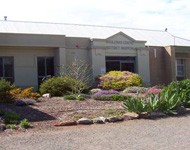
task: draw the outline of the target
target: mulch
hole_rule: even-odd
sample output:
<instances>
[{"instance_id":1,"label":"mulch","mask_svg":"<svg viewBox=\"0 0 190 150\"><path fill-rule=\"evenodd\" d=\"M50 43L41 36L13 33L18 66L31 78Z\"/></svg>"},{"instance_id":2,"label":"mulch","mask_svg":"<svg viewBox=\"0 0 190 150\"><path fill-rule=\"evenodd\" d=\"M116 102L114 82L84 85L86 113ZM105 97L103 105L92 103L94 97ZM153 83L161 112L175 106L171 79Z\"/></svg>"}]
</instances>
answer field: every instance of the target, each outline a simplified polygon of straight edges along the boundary
<instances>
[{"instance_id":1,"label":"mulch","mask_svg":"<svg viewBox=\"0 0 190 150\"><path fill-rule=\"evenodd\" d=\"M32 124L36 129L47 128L53 128L53 125L59 121L77 120L78 119L84 117L90 118L91 119L96 117L108 115L104 111L109 109L114 110L124 111L122 106L122 102L116 101L100 101L91 99L83 100L85 101L67 100L62 99L64 98L58 97L54 97L52 98L44 98L42 99L34 105L26 106L20 107L22 106L17 106L14 104L0 104L0 110L15 112L19 115L21 120L22 119L27 118Z\"/></svg>"}]
</instances>

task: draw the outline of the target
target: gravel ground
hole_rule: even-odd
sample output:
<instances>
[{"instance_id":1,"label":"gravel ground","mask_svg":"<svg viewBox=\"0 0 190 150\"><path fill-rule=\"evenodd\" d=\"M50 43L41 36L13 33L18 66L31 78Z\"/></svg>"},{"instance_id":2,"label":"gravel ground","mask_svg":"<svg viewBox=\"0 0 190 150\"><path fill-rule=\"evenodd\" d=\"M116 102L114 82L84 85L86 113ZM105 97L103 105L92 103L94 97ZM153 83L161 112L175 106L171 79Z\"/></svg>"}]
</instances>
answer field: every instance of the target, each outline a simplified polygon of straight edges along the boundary
<instances>
[{"instance_id":1,"label":"gravel ground","mask_svg":"<svg viewBox=\"0 0 190 150\"><path fill-rule=\"evenodd\" d=\"M29 130L23 133L15 134L8 136L0 136L0 149L5 150L19 149L20 150L76 150L74 149L81 150L176 150L189 150L190 144L190 115L180 117L171 117L162 119L154 120L145 120L143 119L139 120L127 121L120 123L113 123L102 125L79 126L73 127L59 127L53 130L43 130L35 131Z\"/></svg>"}]
</instances>

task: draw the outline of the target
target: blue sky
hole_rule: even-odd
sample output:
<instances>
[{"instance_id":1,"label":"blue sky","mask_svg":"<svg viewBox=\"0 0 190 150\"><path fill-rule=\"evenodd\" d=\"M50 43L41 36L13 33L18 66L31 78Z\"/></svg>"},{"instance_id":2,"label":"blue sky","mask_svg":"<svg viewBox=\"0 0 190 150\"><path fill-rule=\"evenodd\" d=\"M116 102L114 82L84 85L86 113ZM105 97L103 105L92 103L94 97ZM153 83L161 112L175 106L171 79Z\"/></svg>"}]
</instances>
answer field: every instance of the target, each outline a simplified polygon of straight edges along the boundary
<instances>
[{"instance_id":1,"label":"blue sky","mask_svg":"<svg viewBox=\"0 0 190 150\"><path fill-rule=\"evenodd\" d=\"M163 30L167 27L169 32L178 36L190 39L190 0L74 0L33 0L29 1L23 0L1 0L0 11L0 19L3 20L3 16L8 16L8 20L31 21L54 22L67 23L86 24L103 25L139 28L154 29Z\"/></svg>"}]
</instances>

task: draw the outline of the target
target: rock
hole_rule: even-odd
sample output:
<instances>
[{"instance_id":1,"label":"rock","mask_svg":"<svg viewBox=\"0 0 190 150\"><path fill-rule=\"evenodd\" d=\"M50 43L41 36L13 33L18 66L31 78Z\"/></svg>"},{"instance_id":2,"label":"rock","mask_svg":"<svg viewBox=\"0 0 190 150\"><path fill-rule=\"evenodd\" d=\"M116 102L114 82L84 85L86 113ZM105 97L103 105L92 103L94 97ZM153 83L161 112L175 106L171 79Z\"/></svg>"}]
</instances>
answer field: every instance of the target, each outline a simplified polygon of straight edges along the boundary
<instances>
[{"instance_id":1,"label":"rock","mask_svg":"<svg viewBox=\"0 0 190 150\"><path fill-rule=\"evenodd\" d=\"M111 118L107 118L108 122L116 122L123 121L125 119L122 117L109 117Z\"/></svg>"},{"instance_id":2,"label":"rock","mask_svg":"<svg viewBox=\"0 0 190 150\"><path fill-rule=\"evenodd\" d=\"M58 124L55 124L55 126L72 126L77 125L77 122L75 121L64 121L66 122L62 122Z\"/></svg>"},{"instance_id":3,"label":"rock","mask_svg":"<svg viewBox=\"0 0 190 150\"><path fill-rule=\"evenodd\" d=\"M178 115L182 115L186 113L187 111L185 107L183 106L179 106L177 109L177 113Z\"/></svg>"},{"instance_id":4,"label":"rock","mask_svg":"<svg viewBox=\"0 0 190 150\"><path fill-rule=\"evenodd\" d=\"M122 116L124 120L129 120L138 119L139 118L139 114L131 112L128 112L126 113Z\"/></svg>"},{"instance_id":5,"label":"rock","mask_svg":"<svg viewBox=\"0 0 190 150\"><path fill-rule=\"evenodd\" d=\"M77 123L78 124L85 124L86 125L93 124L93 121L87 118L82 118L78 120Z\"/></svg>"},{"instance_id":6,"label":"rock","mask_svg":"<svg viewBox=\"0 0 190 150\"><path fill-rule=\"evenodd\" d=\"M139 118L144 118L145 119L150 118L150 113L145 112L141 112L143 113L139 114Z\"/></svg>"},{"instance_id":7,"label":"rock","mask_svg":"<svg viewBox=\"0 0 190 150\"><path fill-rule=\"evenodd\" d=\"M98 117L94 119L93 118L93 122L99 124L104 124L106 122L106 118L104 117Z\"/></svg>"},{"instance_id":8,"label":"rock","mask_svg":"<svg viewBox=\"0 0 190 150\"><path fill-rule=\"evenodd\" d=\"M6 128L5 124L0 124L0 131L4 131Z\"/></svg>"},{"instance_id":9,"label":"rock","mask_svg":"<svg viewBox=\"0 0 190 150\"><path fill-rule=\"evenodd\" d=\"M151 112L150 115L151 119L152 118L165 117L167 115L162 112Z\"/></svg>"},{"instance_id":10,"label":"rock","mask_svg":"<svg viewBox=\"0 0 190 150\"><path fill-rule=\"evenodd\" d=\"M43 94L42 97L45 98L50 98L51 97L50 93L45 93L47 94Z\"/></svg>"}]
</instances>

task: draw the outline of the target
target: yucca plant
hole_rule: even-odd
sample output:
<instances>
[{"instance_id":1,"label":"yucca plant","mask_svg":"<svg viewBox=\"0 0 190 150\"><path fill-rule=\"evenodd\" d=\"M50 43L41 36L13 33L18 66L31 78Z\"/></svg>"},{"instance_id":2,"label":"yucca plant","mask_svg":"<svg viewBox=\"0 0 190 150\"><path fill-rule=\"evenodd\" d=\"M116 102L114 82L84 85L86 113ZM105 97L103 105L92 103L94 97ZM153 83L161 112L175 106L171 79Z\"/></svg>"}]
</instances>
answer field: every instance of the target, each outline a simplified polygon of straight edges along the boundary
<instances>
[{"instance_id":1,"label":"yucca plant","mask_svg":"<svg viewBox=\"0 0 190 150\"><path fill-rule=\"evenodd\" d=\"M182 103L181 99L178 95L177 93L171 93L170 89L168 89L164 91L161 95L160 100L161 98L160 103L160 110L165 113L170 114L177 114L177 107L181 105Z\"/></svg>"},{"instance_id":2,"label":"yucca plant","mask_svg":"<svg viewBox=\"0 0 190 150\"><path fill-rule=\"evenodd\" d=\"M147 106L145 102L142 98L138 98L130 97L123 103L124 110L125 109L130 112L134 112L140 114L143 112L146 112L147 111L147 107L145 106Z\"/></svg>"}]
</instances>

